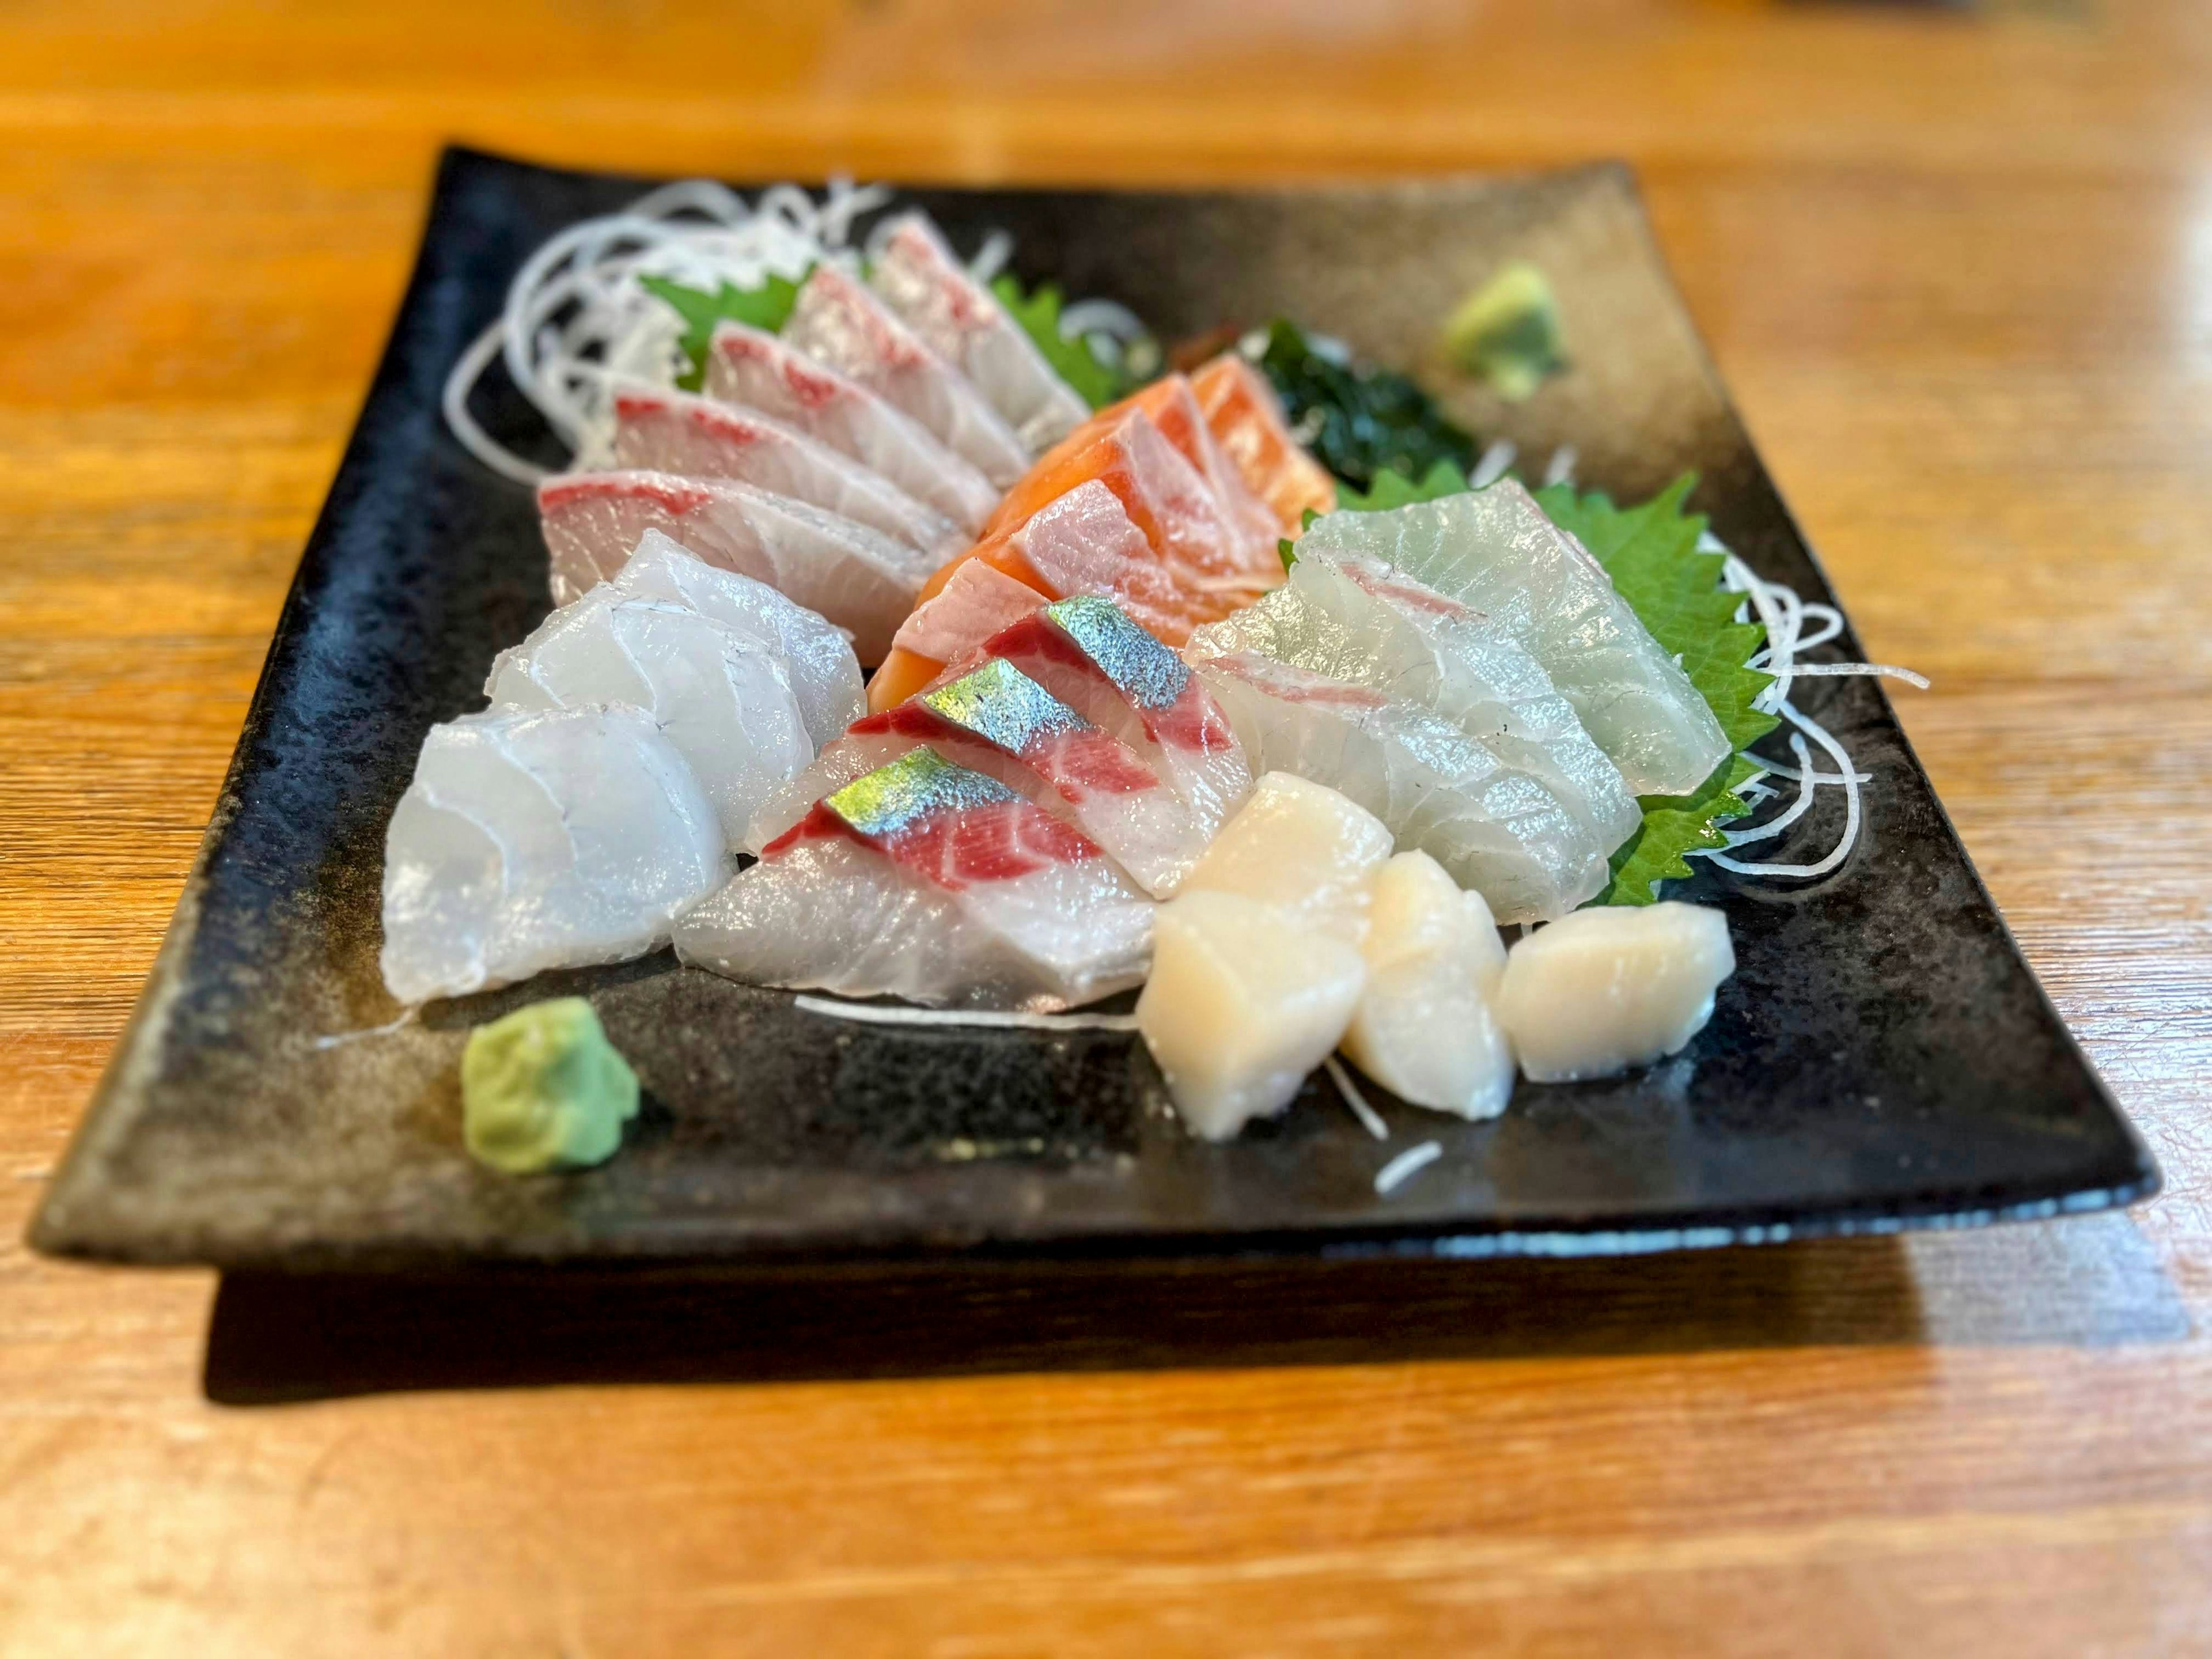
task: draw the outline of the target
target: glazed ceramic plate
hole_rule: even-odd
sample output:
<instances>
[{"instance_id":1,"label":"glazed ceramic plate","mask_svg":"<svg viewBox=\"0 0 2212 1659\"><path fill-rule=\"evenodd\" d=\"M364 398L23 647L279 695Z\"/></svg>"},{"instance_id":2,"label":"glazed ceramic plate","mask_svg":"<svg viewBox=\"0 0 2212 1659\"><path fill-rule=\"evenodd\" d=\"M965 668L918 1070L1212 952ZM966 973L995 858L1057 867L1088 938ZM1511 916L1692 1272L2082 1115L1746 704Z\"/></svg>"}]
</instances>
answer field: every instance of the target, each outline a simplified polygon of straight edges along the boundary
<instances>
[{"instance_id":1,"label":"glazed ceramic plate","mask_svg":"<svg viewBox=\"0 0 2212 1659\"><path fill-rule=\"evenodd\" d=\"M1502 1120L1473 1126L1377 1098L1392 1138L1373 1140L1318 1077L1282 1117L1224 1146L1197 1143L1179 1127L1141 1042L1125 1033L893 1028L851 1023L656 958L431 1006L417 1025L332 1043L393 1017L377 971L382 836L428 726L477 707L487 665L545 612L547 560L529 491L487 473L441 424L440 384L532 248L567 223L625 204L642 181L556 172L455 150L441 164L421 256L380 368L287 604L216 813L142 1003L33 1229L45 1250L110 1259L289 1268L447 1267L489 1261L714 1260L1002 1252L1318 1251L1376 1246L1456 1253L1609 1251L1984 1220L2112 1206L2152 1191L2156 1171L2033 981L1874 681L1819 679L1800 695L1870 773L1864 835L1839 874L1807 890L1705 873L1679 896L1726 908L1740 960L1706 1030L1670 1062L1613 1082L1522 1088ZM914 191L962 248L1006 228L1020 275L1128 303L1168 339L1285 312L1382 361L1418 368L1450 304L1510 258L1532 259L1555 285L1572 367L1511 409L1462 389L1449 398L1469 426L1540 459L1571 443L1583 483L1638 499L1691 469L1717 532L1759 570L1824 602L1830 589L1747 440L1663 268L1628 173L1601 167L1534 177L1262 196ZM593 1171L513 1180L476 1167L461 1148L456 1064L467 1030L528 1000L582 992L643 1079L648 1103L620 1157ZM495 376L476 404L489 428L526 448L545 444L530 410ZM1385 1196L1374 1176L1393 1156L1432 1138L1443 1156Z\"/></svg>"}]
</instances>

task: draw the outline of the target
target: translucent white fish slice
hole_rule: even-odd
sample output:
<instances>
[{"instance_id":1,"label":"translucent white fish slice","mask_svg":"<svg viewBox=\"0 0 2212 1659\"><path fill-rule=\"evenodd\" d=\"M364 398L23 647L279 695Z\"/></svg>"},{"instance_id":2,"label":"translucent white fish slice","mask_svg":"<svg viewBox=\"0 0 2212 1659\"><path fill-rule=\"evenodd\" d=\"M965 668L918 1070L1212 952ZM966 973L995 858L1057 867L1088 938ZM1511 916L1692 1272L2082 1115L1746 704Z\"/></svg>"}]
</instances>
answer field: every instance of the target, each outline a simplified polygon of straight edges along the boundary
<instances>
[{"instance_id":1,"label":"translucent white fish slice","mask_svg":"<svg viewBox=\"0 0 2212 1659\"><path fill-rule=\"evenodd\" d=\"M614 388L612 455L619 467L648 469L692 477L735 479L871 527L929 556L930 569L970 544L970 537L950 519L908 496L884 477L837 450L755 411L666 389L626 382Z\"/></svg>"},{"instance_id":2,"label":"translucent white fish slice","mask_svg":"<svg viewBox=\"0 0 2212 1659\"><path fill-rule=\"evenodd\" d=\"M982 773L1081 830L1155 897L1172 894L1206 848L1182 802L1136 754L1113 736L1080 717L1009 663L994 659L971 672L884 712L865 717L774 796L754 819L746 844L757 851L798 823L817 799L924 744L950 762Z\"/></svg>"},{"instance_id":3,"label":"translucent white fish slice","mask_svg":"<svg viewBox=\"0 0 2212 1659\"><path fill-rule=\"evenodd\" d=\"M878 295L933 351L964 374L1033 452L1048 447L1091 416L1089 406L1051 368L1039 349L992 293L971 279L926 215L915 210L896 217L878 234L868 281Z\"/></svg>"},{"instance_id":4,"label":"translucent white fish slice","mask_svg":"<svg viewBox=\"0 0 2212 1659\"><path fill-rule=\"evenodd\" d=\"M750 408L827 444L883 477L900 490L972 533L980 531L1001 495L980 471L877 393L802 354L777 336L732 321L718 325L707 354L705 389L711 398Z\"/></svg>"},{"instance_id":5,"label":"translucent white fish slice","mask_svg":"<svg viewBox=\"0 0 2212 1659\"><path fill-rule=\"evenodd\" d=\"M1534 658L1468 607L1419 585L1389 566L1354 556L1322 554L1297 561L1288 586L1227 620L1198 630L1185 650L1191 659L1248 650L1425 708L1449 720L1507 763L1539 777L1610 852L1636 833L1643 817L1616 767L1590 738L1574 710Z\"/></svg>"},{"instance_id":6,"label":"translucent white fish slice","mask_svg":"<svg viewBox=\"0 0 2212 1659\"><path fill-rule=\"evenodd\" d=\"M1713 713L1684 673L1616 592L1604 569L1573 538L1557 529L1521 484L1506 478L1486 489L1380 513L1339 512L1318 520L1298 544L1301 559L1324 553L1364 555L1395 566L1413 579L1481 612L1491 626L1523 644L1543 666L1635 794L1683 794L1695 790L1728 756L1729 744Z\"/></svg>"},{"instance_id":7,"label":"translucent white fish slice","mask_svg":"<svg viewBox=\"0 0 2212 1659\"><path fill-rule=\"evenodd\" d=\"M1419 708L1249 652L1202 660L1196 672L1218 699L1248 753L1264 771L1285 770L1328 784L1380 817L1404 847L1426 850L1462 884L1480 890L1502 921L1528 921L1560 915L1600 891L1607 873L1607 856L1583 824L1539 779L1506 764L1456 727Z\"/></svg>"},{"instance_id":8,"label":"translucent white fish slice","mask_svg":"<svg viewBox=\"0 0 2212 1659\"><path fill-rule=\"evenodd\" d=\"M825 989L851 996L893 994L926 1005L1048 1012L1090 1001L1140 981L1149 954L1152 906L1091 842L1000 783L920 749L838 791L677 927L677 950L684 961L749 983Z\"/></svg>"},{"instance_id":9,"label":"translucent white fish slice","mask_svg":"<svg viewBox=\"0 0 2212 1659\"><path fill-rule=\"evenodd\" d=\"M616 585L603 585L547 617L526 640L496 657L484 690L495 706L527 710L625 703L649 714L690 768L713 803L726 843L736 846L761 805L811 761L815 750L781 657L773 648L708 617L681 601L625 596Z\"/></svg>"},{"instance_id":10,"label":"translucent white fish slice","mask_svg":"<svg viewBox=\"0 0 2212 1659\"><path fill-rule=\"evenodd\" d=\"M929 573L927 558L864 526L735 481L690 479L650 471L556 475L538 486L541 523L551 556L551 592L556 604L567 604L597 582L616 577L647 531L659 530L714 566L757 580L850 633L861 662L878 662Z\"/></svg>"},{"instance_id":11,"label":"translucent white fish slice","mask_svg":"<svg viewBox=\"0 0 2212 1659\"><path fill-rule=\"evenodd\" d=\"M965 376L928 348L863 283L835 266L820 264L804 283L781 337L795 348L880 395L980 471L996 489L1008 489L1030 467L1030 447Z\"/></svg>"},{"instance_id":12,"label":"translucent white fish slice","mask_svg":"<svg viewBox=\"0 0 2212 1659\"><path fill-rule=\"evenodd\" d=\"M538 711L495 709L433 727L386 835L380 968L392 995L408 1004L520 981L544 969L623 960L666 943L672 918L712 891L728 870L714 806L680 754L647 715L635 708L615 707Z\"/></svg>"},{"instance_id":13,"label":"translucent white fish slice","mask_svg":"<svg viewBox=\"0 0 2212 1659\"><path fill-rule=\"evenodd\" d=\"M866 709L861 670L848 635L821 615L788 599L763 581L714 566L658 530L647 530L612 583L614 590L629 598L663 599L682 604L771 650L780 660L814 749L836 736Z\"/></svg>"},{"instance_id":14,"label":"translucent white fish slice","mask_svg":"<svg viewBox=\"0 0 2212 1659\"><path fill-rule=\"evenodd\" d=\"M1009 662L1091 722L1120 737L1181 797L1202 838L1209 839L1252 792L1253 769L1228 720L1207 689L1173 653L1105 599L1082 594L1055 602L1028 615L985 642L984 654Z\"/></svg>"}]
</instances>

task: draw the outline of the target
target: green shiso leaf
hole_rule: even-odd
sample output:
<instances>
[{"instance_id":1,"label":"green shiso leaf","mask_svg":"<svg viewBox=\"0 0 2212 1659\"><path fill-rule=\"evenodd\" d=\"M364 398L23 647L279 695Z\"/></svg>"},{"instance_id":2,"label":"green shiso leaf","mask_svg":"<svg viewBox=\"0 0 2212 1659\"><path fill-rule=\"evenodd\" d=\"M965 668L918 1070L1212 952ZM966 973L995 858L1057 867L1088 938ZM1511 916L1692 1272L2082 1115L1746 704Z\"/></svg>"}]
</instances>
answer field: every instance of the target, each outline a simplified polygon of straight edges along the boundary
<instances>
[{"instance_id":1,"label":"green shiso leaf","mask_svg":"<svg viewBox=\"0 0 2212 1659\"><path fill-rule=\"evenodd\" d=\"M1760 769L1759 763L1740 752L1732 756L1697 793L1686 797L1638 797L1644 816L1639 830L1611 856L1612 880L1595 903L1638 905L1656 902L1657 881L1694 874L1683 854L1695 848L1718 848L1725 844L1719 823L1745 815L1752 809L1733 792Z\"/></svg>"},{"instance_id":2,"label":"green shiso leaf","mask_svg":"<svg viewBox=\"0 0 2212 1659\"><path fill-rule=\"evenodd\" d=\"M1052 369L1095 410L1118 400L1138 384L1118 366L1102 362L1086 340L1064 337L1060 323L1064 298L1058 287L1047 282L1025 297L1016 277L1003 273L991 281L991 290L1037 347Z\"/></svg>"},{"instance_id":3,"label":"green shiso leaf","mask_svg":"<svg viewBox=\"0 0 2212 1659\"><path fill-rule=\"evenodd\" d=\"M1475 464L1475 440L1448 419L1426 394L1408 377L1389 370L1345 364L1316 349L1297 325L1280 318L1270 325L1259 362L1279 393L1299 441L1337 477L1361 490L1370 489L1381 473L1395 471L1407 478L1426 477L1437 460L1451 462L1463 474Z\"/></svg>"},{"instance_id":4,"label":"green shiso leaf","mask_svg":"<svg viewBox=\"0 0 2212 1659\"><path fill-rule=\"evenodd\" d=\"M1417 481L1393 469L1377 472L1370 489L1364 493L1340 483L1336 493L1340 509L1358 511L1382 511L1465 492L1470 488L1466 474L1451 460L1440 459Z\"/></svg>"},{"instance_id":5,"label":"green shiso leaf","mask_svg":"<svg viewBox=\"0 0 2212 1659\"><path fill-rule=\"evenodd\" d=\"M678 343L688 361L689 368L677 379L678 387L696 392L703 384L706 356L715 326L723 320L736 320L773 333L781 330L796 302L799 283L773 274L757 288L741 289L726 281L712 294L654 276L641 276L641 286L674 309L686 325Z\"/></svg>"}]
</instances>

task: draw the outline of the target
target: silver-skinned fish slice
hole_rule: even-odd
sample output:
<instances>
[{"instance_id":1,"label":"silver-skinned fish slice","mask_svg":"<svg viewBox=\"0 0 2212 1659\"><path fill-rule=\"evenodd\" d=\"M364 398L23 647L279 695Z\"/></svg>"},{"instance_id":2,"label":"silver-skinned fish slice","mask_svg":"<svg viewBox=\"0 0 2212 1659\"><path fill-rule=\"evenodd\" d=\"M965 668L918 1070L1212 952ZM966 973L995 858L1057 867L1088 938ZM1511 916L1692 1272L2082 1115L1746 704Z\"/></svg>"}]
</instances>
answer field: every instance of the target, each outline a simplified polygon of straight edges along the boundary
<instances>
[{"instance_id":1,"label":"silver-skinned fish slice","mask_svg":"<svg viewBox=\"0 0 2212 1659\"><path fill-rule=\"evenodd\" d=\"M948 763L925 747L843 787L763 851L763 858L683 918L675 932L682 960L747 983L821 989L851 996L895 995L925 1005L1049 1012L1096 1000L1141 981L1149 956L1152 905L1091 841L996 780Z\"/></svg>"},{"instance_id":2,"label":"silver-skinned fish slice","mask_svg":"<svg viewBox=\"0 0 2212 1659\"><path fill-rule=\"evenodd\" d=\"M693 477L735 479L878 531L928 556L932 568L970 544L970 536L946 516L924 505L847 454L755 411L679 392L630 382L613 389L612 459L620 467L647 469Z\"/></svg>"},{"instance_id":3,"label":"silver-skinned fish slice","mask_svg":"<svg viewBox=\"0 0 2212 1659\"><path fill-rule=\"evenodd\" d=\"M975 467L950 450L927 429L869 389L807 356L774 334L736 322L723 322L714 331L706 358L705 391L713 398L750 408L828 445L878 474L907 495L972 533L979 532L1001 495Z\"/></svg>"},{"instance_id":4,"label":"silver-skinned fish slice","mask_svg":"<svg viewBox=\"0 0 2212 1659\"><path fill-rule=\"evenodd\" d=\"M1254 767L1213 695L1175 653L1104 598L1079 594L1040 608L992 636L981 648L981 656L1007 661L1085 719L1118 737L1144 760L1182 800L1201 838L1208 840L1250 794Z\"/></svg>"},{"instance_id":5,"label":"silver-skinned fish slice","mask_svg":"<svg viewBox=\"0 0 2212 1659\"><path fill-rule=\"evenodd\" d=\"M814 748L784 665L775 651L678 600L632 597L608 583L552 613L522 642L496 657L483 690L494 706L527 711L623 703L648 714L691 769L713 804L726 843L738 845L759 806L813 760Z\"/></svg>"},{"instance_id":6,"label":"silver-skinned fish slice","mask_svg":"<svg viewBox=\"0 0 2212 1659\"><path fill-rule=\"evenodd\" d=\"M551 592L556 604L567 604L597 582L616 577L647 531L659 530L715 567L754 578L849 632L862 663L879 661L931 570L928 557L868 527L734 480L689 478L647 471L557 474L538 487L541 522L551 556Z\"/></svg>"},{"instance_id":7,"label":"silver-skinned fish slice","mask_svg":"<svg viewBox=\"0 0 2212 1659\"><path fill-rule=\"evenodd\" d=\"M1185 649L1189 660L1247 650L1429 710L1453 722L1504 762L1540 779L1609 851L1626 841L1643 822L1641 811L1614 765L1592 739L1539 664L1518 644L1487 626L1477 612L1408 580L1390 566L1355 556L1318 555L1298 559L1287 585L1235 617L1197 630Z\"/></svg>"},{"instance_id":8,"label":"silver-skinned fish slice","mask_svg":"<svg viewBox=\"0 0 2212 1659\"><path fill-rule=\"evenodd\" d=\"M387 832L382 894L382 974L392 995L408 1005L514 982L548 969L587 965L639 956L667 942L673 917L713 891L726 875L728 862L714 807L687 763L648 715L633 708L592 708L545 711L492 710L432 727Z\"/></svg>"},{"instance_id":9,"label":"silver-skinned fish slice","mask_svg":"<svg viewBox=\"0 0 2212 1659\"><path fill-rule=\"evenodd\" d=\"M848 635L818 613L790 599L763 581L715 567L658 530L647 530L611 586L625 597L678 602L771 650L781 662L814 750L833 738L866 709L861 669Z\"/></svg>"},{"instance_id":10,"label":"silver-skinned fish slice","mask_svg":"<svg viewBox=\"0 0 2212 1659\"><path fill-rule=\"evenodd\" d=\"M1299 544L1301 558L1325 552L1364 555L1392 564L1413 579L1480 612L1491 626L1523 644L1542 665L1636 794L1686 794L1701 785L1729 755L1729 743L1711 710L1682 670L1620 597L1602 566L1570 535L1556 527L1524 488L1508 478L1481 489L1381 513L1338 512L1316 521Z\"/></svg>"},{"instance_id":11,"label":"silver-skinned fish slice","mask_svg":"<svg viewBox=\"0 0 2212 1659\"><path fill-rule=\"evenodd\" d=\"M1144 761L1120 740L1075 713L1009 663L994 659L963 676L879 714L865 716L771 799L754 819L745 845L756 852L796 824L817 800L923 744L951 762L988 775L1082 831L1154 897L1171 896L1206 847L1182 801Z\"/></svg>"},{"instance_id":12,"label":"silver-skinned fish slice","mask_svg":"<svg viewBox=\"0 0 2212 1659\"><path fill-rule=\"evenodd\" d=\"M972 279L927 216L915 210L890 222L877 241L868 280L874 290L927 345L967 376L1033 452L1047 448L1090 416L1090 406L1054 372L1029 336L991 292Z\"/></svg>"},{"instance_id":13,"label":"silver-skinned fish slice","mask_svg":"<svg viewBox=\"0 0 2212 1659\"><path fill-rule=\"evenodd\" d=\"M1030 468L1030 449L972 382L931 349L858 279L829 264L818 264L802 286L781 337L792 345L885 398L974 466L997 489L1007 489Z\"/></svg>"},{"instance_id":14,"label":"silver-skinned fish slice","mask_svg":"<svg viewBox=\"0 0 2212 1659\"><path fill-rule=\"evenodd\" d=\"M1426 851L1461 884L1481 892L1502 923L1549 920L1571 909L1601 890L1607 874L1607 855L1577 817L1537 777L1506 764L1458 728L1423 709L1251 652L1205 659L1195 666L1261 771L1289 771L1332 787L1382 819L1401 847Z\"/></svg>"}]
</instances>

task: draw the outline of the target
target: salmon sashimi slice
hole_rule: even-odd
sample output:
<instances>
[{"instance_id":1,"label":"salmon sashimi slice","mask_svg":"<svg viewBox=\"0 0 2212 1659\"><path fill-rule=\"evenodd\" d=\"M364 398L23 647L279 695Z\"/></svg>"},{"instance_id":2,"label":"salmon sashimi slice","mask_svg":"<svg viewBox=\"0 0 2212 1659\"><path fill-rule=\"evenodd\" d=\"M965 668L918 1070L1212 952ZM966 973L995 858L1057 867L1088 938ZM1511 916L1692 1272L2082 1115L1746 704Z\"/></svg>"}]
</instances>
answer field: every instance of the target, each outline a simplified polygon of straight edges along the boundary
<instances>
[{"instance_id":1,"label":"salmon sashimi slice","mask_svg":"<svg viewBox=\"0 0 2212 1659\"><path fill-rule=\"evenodd\" d=\"M710 398L755 410L845 454L972 535L982 528L1001 495L976 469L943 445L933 434L865 386L804 356L774 334L727 320L717 327L708 350L705 386Z\"/></svg>"},{"instance_id":2,"label":"salmon sashimi slice","mask_svg":"<svg viewBox=\"0 0 2212 1659\"><path fill-rule=\"evenodd\" d=\"M869 707L878 713L908 700L937 680L951 663L965 660L992 635L1048 601L1043 592L1007 574L983 558L959 561L945 586L916 607L899 628L884 662L867 684Z\"/></svg>"},{"instance_id":3,"label":"salmon sashimi slice","mask_svg":"<svg viewBox=\"0 0 2212 1659\"><path fill-rule=\"evenodd\" d=\"M1182 802L1150 766L1121 740L1078 714L1009 663L993 659L972 672L887 711L863 718L763 804L744 840L755 851L773 842L806 814L813 802L916 747L927 745L945 759L994 778L1084 832L1154 897L1171 895L1206 845Z\"/></svg>"},{"instance_id":4,"label":"salmon sashimi slice","mask_svg":"<svg viewBox=\"0 0 2212 1659\"><path fill-rule=\"evenodd\" d=\"M881 396L981 471L997 489L1010 487L1030 468L1031 450L971 381L932 350L860 281L834 266L818 264L802 287L781 337L794 348Z\"/></svg>"},{"instance_id":5,"label":"salmon sashimi slice","mask_svg":"<svg viewBox=\"0 0 2212 1659\"><path fill-rule=\"evenodd\" d=\"M1280 564L1277 546L1284 531L1274 509L1254 489L1211 428L1189 380L1174 374L1150 385L1124 401L1123 407L1141 410L1207 483L1231 520L1255 544L1255 562L1263 555Z\"/></svg>"},{"instance_id":6,"label":"salmon sashimi slice","mask_svg":"<svg viewBox=\"0 0 2212 1659\"><path fill-rule=\"evenodd\" d=\"M926 556L871 528L736 481L694 479L643 471L555 475L538 487L541 524L551 556L551 591L556 605L568 605L594 585L619 574L647 532L659 531L711 565L755 579L851 633L861 663L878 661L914 604L930 565Z\"/></svg>"},{"instance_id":7,"label":"salmon sashimi slice","mask_svg":"<svg viewBox=\"0 0 2212 1659\"><path fill-rule=\"evenodd\" d=\"M988 658L1008 662L1090 721L1121 738L1182 798L1202 839L1208 841L1251 792L1253 770L1228 719L1208 690L1181 659L1106 599L1079 595L1042 608L993 636L981 649Z\"/></svg>"},{"instance_id":8,"label":"salmon sashimi slice","mask_svg":"<svg viewBox=\"0 0 2212 1659\"><path fill-rule=\"evenodd\" d=\"M1326 513L1335 507L1335 485L1330 475L1296 441L1275 392L1257 368L1232 351L1212 359L1193 374L1189 382L1204 417L1221 447L1249 488L1270 507L1284 536L1297 537L1306 512Z\"/></svg>"},{"instance_id":9,"label":"salmon sashimi slice","mask_svg":"<svg viewBox=\"0 0 2212 1659\"><path fill-rule=\"evenodd\" d=\"M1043 450L1088 419L1091 412L1084 400L1054 372L1035 343L993 294L972 279L927 216L916 210L893 220L879 235L868 279L872 289L927 345L967 376L1032 451Z\"/></svg>"},{"instance_id":10,"label":"salmon sashimi slice","mask_svg":"<svg viewBox=\"0 0 2212 1659\"><path fill-rule=\"evenodd\" d=\"M636 384L617 386L612 398L615 418L613 459L622 467L647 469L693 477L735 479L872 527L940 561L963 548L968 538L959 526L850 457L764 416L710 399Z\"/></svg>"},{"instance_id":11,"label":"salmon sashimi slice","mask_svg":"<svg viewBox=\"0 0 2212 1659\"><path fill-rule=\"evenodd\" d=\"M831 793L763 851L762 859L681 919L674 933L681 960L748 983L819 988L854 996L895 995L927 1005L1057 1011L1140 983L1148 962L1153 906L1091 839L997 780L919 748Z\"/></svg>"}]
</instances>

